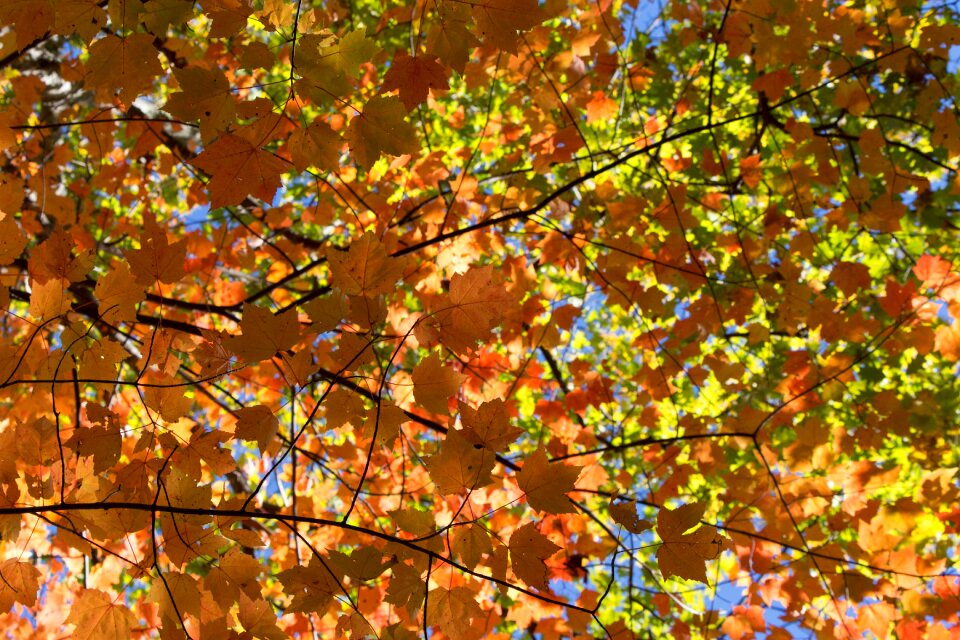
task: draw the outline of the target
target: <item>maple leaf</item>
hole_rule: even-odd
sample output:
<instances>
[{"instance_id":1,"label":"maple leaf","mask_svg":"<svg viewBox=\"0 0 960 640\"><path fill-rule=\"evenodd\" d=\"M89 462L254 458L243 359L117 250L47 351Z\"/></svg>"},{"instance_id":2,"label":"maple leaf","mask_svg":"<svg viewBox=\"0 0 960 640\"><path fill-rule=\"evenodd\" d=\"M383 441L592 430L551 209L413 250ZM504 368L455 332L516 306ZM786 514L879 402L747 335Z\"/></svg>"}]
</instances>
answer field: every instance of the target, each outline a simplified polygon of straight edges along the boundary
<instances>
[{"instance_id":1,"label":"maple leaf","mask_svg":"<svg viewBox=\"0 0 960 640\"><path fill-rule=\"evenodd\" d=\"M100 317L108 323L115 324L134 321L136 314L136 308L146 297L144 285L135 278L127 264L122 263L99 278L95 287L94 293L98 300ZM166 278L173 277L172 270L165 269L155 262L151 261L158 280L161 276ZM140 273L150 273L146 269ZM175 257L172 262L176 262Z\"/></svg>"},{"instance_id":2,"label":"maple leaf","mask_svg":"<svg viewBox=\"0 0 960 640\"><path fill-rule=\"evenodd\" d=\"M59 317L71 308L73 297L63 286L59 280L49 280L44 283L34 283L31 294L29 312L35 318L41 321Z\"/></svg>"},{"instance_id":3,"label":"maple leaf","mask_svg":"<svg viewBox=\"0 0 960 640\"><path fill-rule=\"evenodd\" d=\"M484 554L491 554L493 549L490 539L490 535L483 527L476 523L472 523L465 526L455 527L450 542L452 551L459 556L465 565L474 569L479 563Z\"/></svg>"},{"instance_id":4,"label":"maple leaf","mask_svg":"<svg viewBox=\"0 0 960 640\"><path fill-rule=\"evenodd\" d=\"M188 22L193 16L193 3L189 0L148 0L143 6L139 16L143 23L150 32L160 36L165 35L170 27Z\"/></svg>"},{"instance_id":5,"label":"maple leaf","mask_svg":"<svg viewBox=\"0 0 960 640\"><path fill-rule=\"evenodd\" d=\"M297 314L293 309L279 314L274 314L267 309L244 302L240 326L242 335L228 337L223 342L224 347L246 362L254 363L271 358L276 354L293 346L299 340L299 326Z\"/></svg>"},{"instance_id":6,"label":"maple leaf","mask_svg":"<svg viewBox=\"0 0 960 640\"><path fill-rule=\"evenodd\" d=\"M658 565L665 578L676 576L707 584L706 561L718 557L724 541L715 528L707 525L701 527L692 532L686 533L698 525L706 509L706 503L691 503L672 510L662 506L658 513L656 532L663 542L657 552Z\"/></svg>"},{"instance_id":7,"label":"maple leaf","mask_svg":"<svg viewBox=\"0 0 960 640\"><path fill-rule=\"evenodd\" d=\"M297 565L278 574L278 578L283 585L287 593L293 595L293 599L287 609L291 612L320 612L332 601L335 595L342 593L342 587L332 570L315 555L308 565Z\"/></svg>"},{"instance_id":8,"label":"maple leaf","mask_svg":"<svg viewBox=\"0 0 960 640\"><path fill-rule=\"evenodd\" d=\"M85 589L74 602L65 623L75 625L75 630L71 637L83 640L93 638L108 640L130 638L133 627L137 624L137 617L124 605L115 603L107 593L94 589Z\"/></svg>"},{"instance_id":9,"label":"maple leaf","mask_svg":"<svg viewBox=\"0 0 960 640\"><path fill-rule=\"evenodd\" d=\"M445 414L449 413L448 404L449 398L456 394L466 377L443 365L437 353L432 353L417 365L412 374L414 386L414 397L424 408L431 412Z\"/></svg>"},{"instance_id":10,"label":"maple leaf","mask_svg":"<svg viewBox=\"0 0 960 640\"><path fill-rule=\"evenodd\" d=\"M280 177L287 169L287 165L278 157L257 147L245 138L232 134L226 134L215 141L190 163L211 176L208 186L211 206L216 208L240 204L249 194L270 202L282 183Z\"/></svg>"},{"instance_id":11,"label":"maple leaf","mask_svg":"<svg viewBox=\"0 0 960 640\"><path fill-rule=\"evenodd\" d=\"M509 299L502 284L496 276L492 266L473 267L464 274L456 274L451 278L449 294L431 304L432 313L424 318L415 330L418 339L427 344L431 343L430 334L435 332L442 343L459 353L472 350L479 341L487 341L492 330L500 321L504 309L508 307Z\"/></svg>"},{"instance_id":12,"label":"maple leaf","mask_svg":"<svg viewBox=\"0 0 960 640\"><path fill-rule=\"evenodd\" d=\"M329 552L329 563L341 573L359 581L366 581L374 579L392 566L392 561L384 562L384 556L382 552L372 547L363 547L355 550L349 555L333 550Z\"/></svg>"},{"instance_id":13,"label":"maple leaf","mask_svg":"<svg viewBox=\"0 0 960 640\"><path fill-rule=\"evenodd\" d=\"M328 257L331 273L331 284L347 295L375 296L387 293L393 290L396 282L402 277L406 263L403 259L390 257L383 245L374 234L368 232L352 243L346 252L331 252Z\"/></svg>"},{"instance_id":14,"label":"maple leaf","mask_svg":"<svg viewBox=\"0 0 960 640\"><path fill-rule=\"evenodd\" d=\"M201 136L205 143L212 140L234 123L236 116L236 102L229 83L223 72L217 69L208 69L201 67L188 67L183 69L175 69L174 74L181 88L180 92L172 93L163 108L172 115L186 121L199 120Z\"/></svg>"},{"instance_id":15,"label":"maple leaf","mask_svg":"<svg viewBox=\"0 0 960 640\"><path fill-rule=\"evenodd\" d=\"M36 602L39 585L38 580L41 574L30 562L22 562L11 558L0 563L0 611L8 612L16 601L31 608Z\"/></svg>"},{"instance_id":16,"label":"maple leaf","mask_svg":"<svg viewBox=\"0 0 960 640\"><path fill-rule=\"evenodd\" d=\"M471 49L480 43L467 28L472 22L469 3L443 2L439 6L440 19L430 26L426 39L428 53L434 55L448 67L462 74L469 59Z\"/></svg>"},{"instance_id":17,"label":"maple leaf","mask_svg":"<svg viewBox=\"0 0 960 640\"><path fill-rule=\"evenodd\" d=\"M398 564L391 568L391 578L384 601L391 604L405 607L410 611L416 611L420 606L424 598L426 586L425 582L421 577L422 572L407 564Z\"/></svg>"},{"instance_id":18,"label":"maple leaf","mask_svg":"<svg viewBox=\"0 0 960 640\"><path fill-rule=\"evenodd\" d=\"M474 444L478 444L494 452L504 450L522 434L523 430L510 424L506 406L500 398L482 403L476 410L461 402L459 406L461 418L464 427L462 431L465 438Z\"/></svg>"},{"instance_id":19,"label":"maple leaf","mask_svg":"<svg viewBox=\"0 0 960 640\"><path fill-rule=\"evenodd\" d=\"M185 276L184 263L186 256L186 239L182 239L170 245L165 231L156 224L154 217L147 215L144 221L144 231L141 237L141 245L139 249L126 251L125 256L138 283L147 286L159 282L169 284L177 282ZM119 287L120 282L111 282L111 289L124 289L127 287Z\"/></svg>"},{"instance_id":20,"label":"maple leaf","mask_svg":"<svg viewBox=\"0 0 960 640\"><path fill-rule=\"evenodd\" d=\"M320 121L315 121L305 128L298 128L291 134L288 143L291 158L297 170L302 171L311 165L327 171L337 171L340 166L339 158L343 140L327 123Z\"/></svg>"},{"instance_id":21,"label":"maple leaf","mask_svg":"<svg viewBox=\"0 0 960 640\"><path fill-rule=\"evenodd\" d=\"M345 136L355 159L360 166L369 170L382 154L394 155L415 154L420 149L417 141L416 130L404 120L405 112L404 108L397 98L392 96L375 96L368 101L361 112L351 120Z\"/></svg>"},{"instance_id":22,"label":"maple leaf","mask_svg":"<svg viewBox=\"0 0 960 640\"><path fill-rule=\"evenodd\" d=\"M429 91L444 90L449 88L448 80L449 76L449 71L440 65L437 58L423 55L414 57L402 53L394 59L384 79L381 91L386 92L398 90L400 99L408 110L412 110L419 104L426 102Z\"/></svg>"},{"instance_id":23,"label":"maple leaf","mask_svg":"<svg viewBox=\"0 0 960 640\"><path fill-rule=\"evenodd\" d=\"M427 469L439 492L444 495L454 494L472 490L491 482L490 474L495 462L494 455L482 447L471 443L457 430L449 430L441 445L439 453L428 458L426 462Z\"/></svg>"},{"instance_id":24,"label":"maple leaf","mask_svg":"<svg viewBox=\"0 0 960 640\"><path fill-rule=\"evenodd\" d=\"M151 374L145 377L145 382L149 384L143 391L144 403L147 407L156 411L165 422L172 423L187 415L192 407L192 400L184 394L184 382L167 374Z\"/></svg>"},{"instance_id":25,"label":"maple leaf","mask_svg":"<svg viewBox=\"0 0 960 640\"><path fill-rule=\"evenodd\" d=\"M19 228L13 216L9 214L3 214L0 218L0 265L4 265L9 264L21 255L27 244L27 239Z\"/></svg>"},{"instance_id":26,"label":"maple leaf","mask_svg":"<svg viewBox=\"0 0 960 640\"><path fill-rule=\"evenodd\" d=\"M622 503L611 505L609 511L612 518L629 532L634 534L638 534L651 528L652 525L647 521L639 519L635 504L632 500Z\"/></svg>"},{"instance_id":27,"label":"maple leaf","mask_svg":"<svg viewBox=\"0 0 960 640\"><path fill-rule=\"evenodd\" d=\"M518 53L519 33L540 24L547 17L539 6L537 0L476 0L470 2L477 31L485 41L510 53Z\"/></svg>"},{"instance_id":28,"label":"maple leaf","mask_svg":"<svg viewBox=\"0 0 960 640\"><path fill-rule=\"evenodd\" d=\"M335 43L322 47L319 52L322 59L327 63L348 74L354 75L359 72L360 65L368 61L380 51L380 47L371 39L367 37L365 29L360 29L349 32L338 39Z\"/></svg>"},{"instance_id":29,"label":"maple leaf","mask_svg":"<svg viewBox=\"0 0 960 640\"><path fill-rule=\"evenodd\" d=\"M509 545L510 560L514 573L528 584L541 590L548 590L548 569L544 561L558 551L559 547L538 531L534 523L530 522L515 530L511 535Z\"/></svg>"},{"instance_id":30,"label":"maple leaf","mask_svg":"<svg viewBox=\"0 0 960 640\"><path fill-rule=\"evenodd\" d=\"M430 606L427 615L427 623L431 626L439 627L442 632L452 640L459 640L467 637L466 631L469 627L470 621L484 614L476 601L476 594L467 587L455 587L450 590L440 587L429 591Z\"/></svg>"},{"instance_id":31,"label":"maple leaf","mask_svg":"<svg viewBox=\"0 0 960 640\"><path fill-rule=\"evenodd\" d=\"M42 284L52 279L67 280L73 282L84 280L93 263L93 257L89 251L81 249L75 253L76 246L64 231L58 229L32 251L29 260L29 273L31 278Z\"/></svg>"},{"instance_id":32,"label":"maple leaf","mask_svg":"<svg viewBox=\"0 0 960 640\"><path fill-rule=\"evenodd\" d=\"M289 637L276 624L277 617L272 605L258 596L254 600L241 592L239 599L239 609L237 617L240 624L244 630L254 637L266 640L285 640Z\"/></svg>"},{"instance_id":33,"label":"maple leaf","mask_svg":"<svg viewBox=\"0 0 960 640\"><path fill-rule=\"evenodd\" d=\"M517 474L517 482L521 490L525 492L527 501L532 508L554 514L574 513L578 510L565 494L575 489L575 483L583 468L559 463L550 463L542 446L526 459L523 467Z\"/></svg>"},{"instance_id":34,"label":"maple leaf","mask_svg":"<svg viewBox=\"0 0 960 640\"><path fill-rule=\"evenodd\" d=\"M140 95L148 89L163 70L158 58L158 53L154 46L152 37L146 34L132 34L122 38L113 35L109 35L93 43L90 48L87 64L88 73L85 79L86 86L95 90L102 100L111 100L115 94L122 105L128 106Z\"/></svg>"},{"instance_id":35,"label":"maple leaf","mask_svg":"<svg viewBox=\"0 0 960 640\"><path fill-rule=\"evenodd\" d=\"M757 187L762 176L759 153L740 160L740 176L743 181L749 188L753 189Z\"/></svg>"},{"instance_id":36,"label":"maple leaf","mask_svg":"<svg viewBox=\"0 0 960 640\"><path fill-rule=\"evenodd\" d=\"M51 0L9 0L0 5L0 17L5 25L9 25L13 27L16 37L16 48L21 50L42 37L48 31L55 19L54 7Z\"/></svg>"},{"instance_id":37,"label":"maple leaf","mask_svg":"<svg viewBox=\"0 0 960 640\"><path fill-rule=\"evenodd\" d=\"M261 405L239 408L235 413L237 419L236 430L237 436L245 440L255 440L261 452L265 452L269 444L275 437L279 429L279 421L274 414L268 407Z\"/></svg>"}]
</instances>

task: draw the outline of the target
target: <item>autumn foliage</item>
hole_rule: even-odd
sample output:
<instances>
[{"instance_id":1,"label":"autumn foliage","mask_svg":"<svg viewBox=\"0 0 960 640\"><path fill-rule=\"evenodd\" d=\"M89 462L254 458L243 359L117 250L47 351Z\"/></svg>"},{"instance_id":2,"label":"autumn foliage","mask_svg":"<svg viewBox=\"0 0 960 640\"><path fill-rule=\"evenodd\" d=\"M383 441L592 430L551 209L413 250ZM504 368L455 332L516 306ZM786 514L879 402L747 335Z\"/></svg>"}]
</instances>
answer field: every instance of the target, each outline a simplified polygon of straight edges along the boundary
<instances>
[{"instance_id":1,"label":"autumn foliage","mask_svg":"<svg viewBox=\"0 0 960 640\"><path fill-rule=\"evenodd\" d=\"M960 177L960 20L954 3L909 1L650 0L0 0L0 618L8 638L450 638L958 638L960 502Z\"/></svg>"}]
</instances>

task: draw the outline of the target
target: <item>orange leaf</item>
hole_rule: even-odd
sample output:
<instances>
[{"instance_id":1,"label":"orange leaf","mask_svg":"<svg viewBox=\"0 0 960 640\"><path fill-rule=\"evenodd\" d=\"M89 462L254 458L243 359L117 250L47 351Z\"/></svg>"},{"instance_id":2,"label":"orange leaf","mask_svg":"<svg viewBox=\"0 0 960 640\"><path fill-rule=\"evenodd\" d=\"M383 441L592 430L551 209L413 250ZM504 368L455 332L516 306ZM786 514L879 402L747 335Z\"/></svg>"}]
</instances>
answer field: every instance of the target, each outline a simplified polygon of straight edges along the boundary
<instances>
[{"instance_id":1,"label":"orange leaf","mask_svg":"<svg viewBox=\"0 0 960 640\"><path fill-rule=\"evenodd\" d=\"M504 450L522 434L524 430L510 425L506 407L503 401L498 398L484 403L476 410L461 402L459 406L461 417L464 426L463 434L466 439L474 444L480 445L494 452Z\"/></svg>"},{"instance_id":2,"label":"orange leaf","mask_svg":"<svg viewBox=\"0 0 960 640\"><path fill-rule=\"evenodd\" d=\"M331 274L331 284L345 294L373 297L393 291L396 283L402 277L406 264L406 260L390 257L383 245L373 233L366 233L351 244L346 252L329 252L328 257Z\"/></svg>"},{"instance_id":3,"label":"orange leaf","mask_svg":"<svg viewBox=\"0 0 960 640\"><path fill-rule=\"evenodd\" d=\"M206 142L213 139L236 121L236 102L229 83L223 72L218 69L208 69L201 67L188 67L181 69L174 69L174 74L180 86L181 91L171 94L163 108L172 115L184 121L199 120L202 140Z\"/></svg>"},{"instance_id":4,"label":"orange leaf","mask_svg":"<svg viewBox=\"0 0 960 640\"><path fill-rule=\"evenodd\" d=\"M137 624L137 617L123 604L115 604L109 595L103 591L92 589L85 589L74 602L66 623L76 625L71 638L83 639L124 640L131 637L132 628Z\"/></svg>"},{"instance_id":5,"label":"orange leaf","mask_svg":"<svg viewBox=\"0 0 960 640\"><path fill-rule=\"evenodd\" d=\"M762 176L762 172L760 166L760 154L755 154L740 160L740 167L741 177L743 181L748 187L752 189L756 188L760 181Z\"/></svg>"},{"instance_id":6,"label":"orange leaf","mask_svg":"<svg viewBox=\"0 0 960 640\"><path fill-rule=\"evenodd\" d=\"M337 171L340 166L340 152L343 145L343 140L327 123L320 121L314 121L308 127L295 129L288 140L288 146L293 163L297 170L303 171L310 166L315 166L327 171Z\"/></svg>"},{"instance_id":7,"label":"orange leaf","mask_svg":"<svg viewBox=\"0 0 960 640\"><path fill-rule=\"evenodd\" d=\"M471 490L489 483L491 479L490 474L495 462L494 455L479 445L474 445L465 439L461 431L453 429L448 432L440 447L439 453L428 458L426 462L427 469L439 492L445 496Z\"/></svg>"},{"instance_id":8,"label":"orange leaf","mask_svg":"<svg viewBox=\"0 0 960 640\"><path fill-rule=\"evenodd\" d=\"M121 262L98 279L94 292L99 302L99 309L100 317L107 322L113 324L133 321L136 316L136 307L144 300L146 296L143 284L137 282L127 263ZM173 273L166 273L163 277L172 277Z\"/></svg>"},{"instance_id":9,"label":"orange leaf","mask_svg":"<svg viewBox=\"0 0 960 640\"><path fill-rule=\"evenodd\" d=\"M437 354L433 353L418 364L413 371L412 378L414 385L414 398L426 409L434 413L449 414L448 404L449 398L457 393L466 376L444 366Z\"/></svg>"},{"instance_id":10,"label":"orange leaf","mask_svg":"<svg viewBox=\"0 0 960 640\"><path fill-rule=\"evenodd\" d=\"M110 34L90 45L85 83L88 88L94 89L101 100L111 101L115 94L123 106L130 106L136 98L150 88L155 78L163 72L153 40L152 36L143 33L127 35L124 39Z\"/></svg>"},{"instance_id":11,"label":"orange leaf","mask_svg":"<svg viewBox=\"0 0 960 640\"><path fill-rule=\"evenodd\" d=\"M286 350L293 346L299 338L299 326L297 312L292 309L276 315L268 310L244 302L241 323L241 336L229 336L223 342L223 346L245 361L252 364L273 357L277 352Z\"/></svg>"},{"instance_id":12,"label":"orange leaf","mask_svg":"<svg viewBox=\"0 0 960 640\"><path fill-rule=\"evenodd\" d=\"M484 38L485 42L511 53L518 53L519 33L540 24L546 17L536 0L481 0L472 3L476 31Z\"/></svg>"},{"instance_id":13,"label":"orange leaf","mask_svg":"<svg viewBox=\"0 0 960 640\"><path fill-rule=\"evenodd\" d=\"M125 256L137 281L141 284L148 286L159 282L169 284L177 282L185 276L184 263L186 258L187 244L186 238L172 244L168 243L166 231L159 227L151 216L145 216L143 232L141 238L141 245L139 249L127 251Z\"/></svg>"},{"instance_id":14,"label":"orange leaf","mask_svg":"<svg viewBox=\"0 0 960 640\"><path fill-rule=\"evenodd\" d=\"M519 488L525 492L527 501L532 508L554 514L575 513L577 509L565 494L575 489L575 484L582 468L561 463L550 463L542 447L526 459L523 468L516 474Z\"/></svg>"},{"instance_id":15,"label":"orange leaf","mask_svg":"<svg viewBox=\"0 0 960 640\"><path fill-rule=\"evenodd\" d=\"M8 213L4 214L0 213L0 254L0 265L7 265L20 256L27 244L27 239L22 232L16 222L12 214Z\"/></svg>"},{"instance_id":16,"label":"orange leaf","mask_svg":"<svg viewBox=\"0 0 960 640\"><path fill-rule=\"evenodd\" d=\"M831 272L830 278L836 285L846 296L850 296L869 286L871 281L869 270L866 266L858 263L844 262L838 262Z\"/></svg>"},{"instance_id":17,"label":"orange leaf","mask_svg":"<svg viewBox=\"0 0 960 640\"><path fill-rule=\"evenodd\" d=\"M721 551L724 540L713 526L703 526L690 533L684 533L698 525L707 505L702 503L691 503L672 510L662 506L658 515L657 524L657 533L663 542L657 553L658 564L664 577L676 576L707 583L706 561L717 557Z\"/></svg>"},{"instance_id":18,"label":"orange leaf","mask_svg":"<svg viewBox=\"0 0 960 640\"><path fill-rule=\"evenodd\" d=\"M455 274L450 281L449 295L438 298L430 307L432 312L421 320L415 331L418 339L427 344L431 343L430 336L435 333L441 342L459 354L474 349L478 341L486 341L495 327L500 323L503 312L510 305L510 298L505 291L502 281L496 276L492 266L474 267L464 274Z\"/></svg>"},{"instance_id":19,"label":"orange leaf","mask_svg":"<svg viewBox=\"0 0 960 640\"><path fill-rule=\"evenodd\" d=\"M391 571L392 575L384 598L385 602L399 606L406 606L409 611L414 612L422 605L426 587L425 581L421 577L421 571L405 564L396 564Z\"/></svg>"},{"instance_id":20,"label":"orange leaf","mask_svg":"<svg viewBox=\"0 0 960 640\"><path fill-rule=\"evenodd\" d=\"M391 96L375 96L368 101L362 112L354 117L350 122L346 135L351 151L357 163L365 169L370 169L382 153L394 156L418 153L419 145L415 128L404 120L405 111L398 98Z\"/></svg>"},{"instance_id":21,"label":"orange leaf","mask_svg":"<svg viewBox=\"0 0 960 640\"><path fill-rule=\"evenodd\" d=\"M511 565L515 574L529 585L542 590L548 590L548 570L544 561L561 549L537 530L534 523L530 522L514 531L509 540L509 548Z\"/></svg>"},{"instance_id":22,"label":"orange leaf","mask_svg":"<svg viewBox=\"0 0 960 640\"><path fill-rule=\"evenodd\" d=\"M459 556L465 565L470 568L475 568L479 563L483 555L492 553L493 548L490 539L490 535L483 527L476 523L456 527L453 531L450 541L452 552Z\"/></svg>"},{"instance_id":23,"label":"orange leaf","mask_svg":"<svg viewBox=\"0 0 960 640\"><path fill-rule=\"evenodd\" d=\"M609 511L612 518L629 532L634 534L638 534L651 528L652 525L646 520L639 519L636 509L636 503L631 501L621 503L609 506Z\"/></svg>"},{"instance_id":24,"label":"orange leaf","mask_svg":"<svg viewBox=\"0 0 960 640\"><path fill-rule=\"evenodd\" d=\"M35 604L39 587L38 580L40 573L31 563L18 561L14 559L9 559L0 564L0 612L8 612L16 601L31 608Z\"/></svg>"},{"instance_id":25,"label":"orange leaf","mask_svg":"<svg viewBox=\"0 0 960 640\"><path fill-rule=\"evenodd\" d=\"M245 631L252 637L268 640L285 640L289 637L277 625L277 616L272 605L259 597L252 599L245 594L240 593L239 604L238 621Z\"/></svg>"},{"instance_id":26,"label":"orange leaf","mask_svg":"<svg viewBox=\"0 0 960 640\"><path fill-rule=\"evenodd\" d=\"M244 138L228 133L209 146L190 163L212 176L208 185L211 206L215 208L240 204L249 194L268 202L272 200L281 183L280 177L287 169L287 165L273 154L258 148Z\"/></svg>"},{"instance_id":27,"label":"orange leaf","mask_svg":"<svg viewBox=\"0 0 960 640\"><path fill-rule=\"evenodd\" d=\"M239 438L246 440L256 440L261 453L265 451L279 430L279 421L271 410L262 404L238 409L235 413L237 417L236 433Z\"/></svg>"},{"instance_id":28,"label":"orange leaf","mask_svg":"<svg viewBox=\"0 0 960 640\"><path fill-rule=\"evenodd\" d=\"M483 612L476 600L476 594L467 587L455 587L449 590L439 587L429 592L428 625L439 627L442 632L452 640L460 640L468 637L467 632L473 619L482 616Z\"/></svg>"},{"instance_id":29,"label":"orange leaf","mask_svg":"<svg viewBox=\"0 0 960 640\"><path fill-rule=\"evenodd\" d=\"M392 62L390 68L384 77L381 92L388 92L394 90L399 90L399 97L408 111L427 100L427 96L431 90L445 90L449 88L448 80L450 72L440 64L437 58L423 55L413 57L401 52Z\"/></svg>"}]
</instances>

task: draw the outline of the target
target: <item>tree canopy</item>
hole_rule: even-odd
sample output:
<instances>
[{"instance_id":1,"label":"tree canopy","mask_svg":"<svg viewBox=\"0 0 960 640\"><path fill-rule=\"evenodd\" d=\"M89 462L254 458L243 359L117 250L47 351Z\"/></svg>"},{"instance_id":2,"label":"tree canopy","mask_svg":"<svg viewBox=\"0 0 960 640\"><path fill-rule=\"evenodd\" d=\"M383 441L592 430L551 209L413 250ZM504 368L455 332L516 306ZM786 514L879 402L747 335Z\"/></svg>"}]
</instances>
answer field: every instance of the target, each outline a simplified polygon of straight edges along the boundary
<instances>
[{"instance_id":1,"label":"tree canopy","mask_svg":"<svg viewBox=\"0 0 960 640\"><path fill-rule=\"evenodd\" d=\"M960 426L960 215L959 20L956 3L906 0L429 0L3 0L0 4L0 478L0 626L9 638L520 638L957 638L960 631Z\"/></svg>"}]
</instances>

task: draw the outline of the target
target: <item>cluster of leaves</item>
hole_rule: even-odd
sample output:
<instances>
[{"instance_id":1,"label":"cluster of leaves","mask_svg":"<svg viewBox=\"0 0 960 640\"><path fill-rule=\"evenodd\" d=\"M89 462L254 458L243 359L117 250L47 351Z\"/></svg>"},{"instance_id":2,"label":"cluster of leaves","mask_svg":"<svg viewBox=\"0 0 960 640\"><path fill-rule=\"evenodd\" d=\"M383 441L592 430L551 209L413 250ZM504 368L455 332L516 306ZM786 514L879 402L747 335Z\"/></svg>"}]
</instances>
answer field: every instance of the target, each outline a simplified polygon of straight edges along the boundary
<instances>
[{"instance_id":1,"label":"cluster of leaves","mask_svg":"<svg viewBox=\"0 0 960 640\"><path fill-rule=\"evenodd\" d=\"M960 342L958 49L960 17L948 2L550 0L3 0L0 4L0 465L0 623L8 637L128 638L445 637L631 638L639 630L657 636L955 638L960 626L957 544L960 533Z\"/></svg>"}]
</instances>

